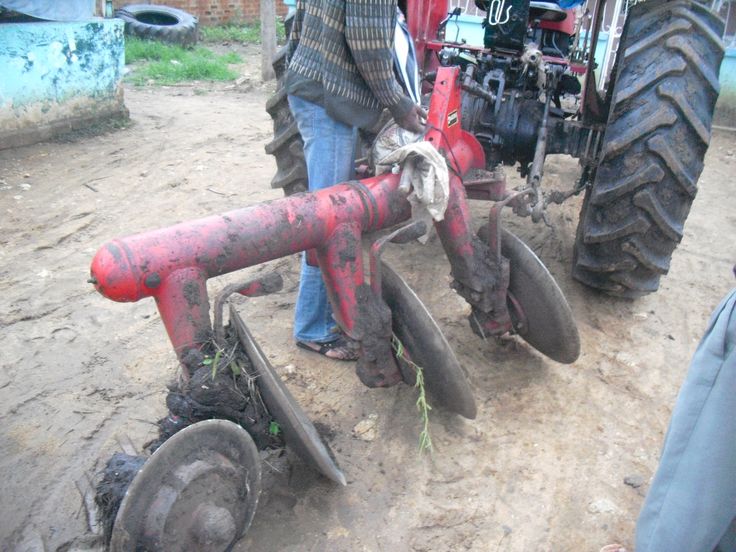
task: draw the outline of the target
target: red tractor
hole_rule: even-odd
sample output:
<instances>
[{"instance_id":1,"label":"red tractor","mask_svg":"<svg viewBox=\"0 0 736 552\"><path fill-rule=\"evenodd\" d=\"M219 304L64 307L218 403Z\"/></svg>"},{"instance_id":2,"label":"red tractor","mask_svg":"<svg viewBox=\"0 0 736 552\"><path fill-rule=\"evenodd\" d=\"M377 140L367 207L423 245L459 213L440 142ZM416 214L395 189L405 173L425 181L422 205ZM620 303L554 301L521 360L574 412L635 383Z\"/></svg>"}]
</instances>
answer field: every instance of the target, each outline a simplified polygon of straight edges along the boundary
<instances>
[{"instance_id":1,"label":"red tractor","mask_svg":"<svg viewBox=\"0 0 736 552\"><path fill-rule=\"evenodd\" d=\"M462 92L461 126L483 146L487 171L503 165L516 165L533 192L514 202L515 212L541 221L547 206L584 192L585 198L576 238L572 275L582 283L617 296L633 298L655 291L669 268L671 255L680 240L710 139L711 120L719 90L718 73L724 50L722 42L723 22L703 3L691 1L630 1L608 6L606 0L586 3L578 9L562 9L557 3L532 0L476 0L476 4L486 11L484 48L446 40L459 9L448 14L448 1L433 0L424 2L407 0L405 9L428 93L438 67L459 67ZM298 130L288 112L283 91L278 91L266 107L274 120L275 138L266 151L275 156L279 169L271 184L288 194L306 190L306 175ZM545 155L566 153L580 160L580 179L567 190L546 191L541 185ZM625 10L625 20L617 51L606 52L605 67L598 67L596 53L606 8L612 8L611 43L620 11ZM473 183L466 185L468 198L490 198ZM285 70L285 48L274 63L279 76Z\"/></svg>"},{"instance_id":2,"label":"red tractor","mask_svg":"<svg viewBox=\"0 0 736 552\"><path fill-rule=\"evenodd\" d=\"M597 71L595 49L603 21L605 0L588 9L566 10L554 3L532 0L477 0L486 11L484 48L446 40L453 16L446 0L408 0L403 8L416 43L429 113L425 140L442 155L449 169L449 197L443 220L433 223L450 263L454 289L471 305L470 326L481 337L516 334L554 361L573 363L580 353L579 335L566 299L544 265L522 241L501 227L500 211L507 206L520 215L543 221L548 205L585 193L573 263L574 278L618 297L634 297L656 290L682 234L710 138L711 119L719 88L718 72L723 53L721 20L706 6L691 0L648 0L626 7L627 16L611 72ZM299 252L311 250L321 269L338 324L361 346L356 375L369 387L383 387L423 378L431 404L472 419L477 414L473 392L455 355L429 313L401 277L380 258L386 242L403 243L427 232L425 223L411 220L411 207L399 185L400 173L370 174L370 168L360 167L362 178L307 194L302 145L281 90L267 103L277 134L266 150L276 156L278 172L271 185L285 189L285 198L110 242L102 247L92 262L91 280L102 295L119 302L154 297L182 369L180 381L171 387L159 439L147 447L151 457L112 458L100 489L108 518L110 545L115 550L156 549L228 549L250 524L260 491L260 467L256 449L270 446L272 423L283 431L283 439L309 463L337 483L346 482L335 459L268 362L237 312L231 305L228 328L223 325L223 307L228 294L258 295L280 289L280 277L272 276L226 288L215 301L213 324L206 284L207 279ZM542 180L545 156L564 153L580 159L581 177L567 190L545 190ZM468 199L491 200L489 219L477 236L472 232ZM499 166L516 164L527 185L509 191ZM364 269L363 242L370 231L392 229L368 245L370 279ZM124 492L108 492L112 483L120 483L123 464L133 466ZM275 66L283 73L283 54Z\"/></svg>"}]
</instances>

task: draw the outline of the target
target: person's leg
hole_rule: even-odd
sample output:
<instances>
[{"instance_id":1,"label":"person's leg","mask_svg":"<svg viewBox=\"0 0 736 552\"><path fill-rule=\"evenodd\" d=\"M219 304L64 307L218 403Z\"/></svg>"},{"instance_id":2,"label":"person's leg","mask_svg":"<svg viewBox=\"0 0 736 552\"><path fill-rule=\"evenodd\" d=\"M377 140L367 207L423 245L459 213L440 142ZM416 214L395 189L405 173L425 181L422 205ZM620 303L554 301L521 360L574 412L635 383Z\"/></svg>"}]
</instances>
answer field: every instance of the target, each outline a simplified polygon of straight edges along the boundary
<instances>
[{"instance_id":1,"label":"person's leg","mask_svg":"<svg viewBox=\"0 0 736 552\"><path fill-rule=\"evenodd\" d=\"M685 381L679 393L665 441L659 466L639 516L636 531L636 552L712 552L727 533L736 513L736 373L736 291L732 291L716 310L707 331L694 355Z\"/></svg>"},{"instance_id":2,"label":"person's leg","mask_svg":"<svg viewBox=\"0 0 736 552\"><path fill-rule=\"evenodd\" d=\"M351 179L354 171L354 154L357 137L356 129L336 121L329 116L322 107L294 96L288 96L289 104L304 142L304 150L308 173L309 191L315 191ZM335 325L320 268L308 265L304 254L302 262L299 290L295 312L294 333L296 341L309 344L330 342L339 338L339 334L334 332ZM319 350L319 346L312 349ZM326 356L340 356L330 354Z\"/></svg>"}]
</instances>

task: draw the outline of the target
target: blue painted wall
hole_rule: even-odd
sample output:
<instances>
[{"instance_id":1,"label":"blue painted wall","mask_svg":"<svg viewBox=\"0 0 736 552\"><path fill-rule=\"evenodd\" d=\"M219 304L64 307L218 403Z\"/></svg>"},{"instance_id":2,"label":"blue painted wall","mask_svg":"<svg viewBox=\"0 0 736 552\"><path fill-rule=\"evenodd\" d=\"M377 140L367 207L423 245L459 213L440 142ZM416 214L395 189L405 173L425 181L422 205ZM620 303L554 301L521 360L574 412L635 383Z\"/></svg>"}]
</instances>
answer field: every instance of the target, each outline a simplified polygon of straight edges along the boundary
<instances>
[{"instance_id":1,"label":"blue painted wall","mask_svg":"<svg viewBox=\"0 0 736 552\"><path fill-rule=\"evenodd\" d=\"M124 67L124 25L121 20L96 18L77 22L44 22L0 24L0 139L13 131L32 133L33 126L52 126L66 119L79 120L124 112L121 81Z\"/></svg>"},{"instance_id":2,"label":"blue painted wall","mask_svg":"<svg viewBox=\"0 0 736 552\"><path fill-rule=\"evenodd\" d=\"M720 74L720 80L722 87L722 91L728 91L733 94L736 94L736 49L733 48L726 50L726 54L721 65Z\"/></svg>"}]
</instances>

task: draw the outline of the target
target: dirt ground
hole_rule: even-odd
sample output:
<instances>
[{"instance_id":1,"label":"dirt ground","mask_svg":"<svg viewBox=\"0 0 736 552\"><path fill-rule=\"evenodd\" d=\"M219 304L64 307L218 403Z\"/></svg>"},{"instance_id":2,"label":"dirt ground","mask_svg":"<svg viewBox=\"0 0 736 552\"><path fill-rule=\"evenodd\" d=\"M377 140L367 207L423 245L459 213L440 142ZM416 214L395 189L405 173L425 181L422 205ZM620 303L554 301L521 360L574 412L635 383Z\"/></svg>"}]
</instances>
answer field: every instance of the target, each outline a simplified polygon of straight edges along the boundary
<instances>
[{"instance_id":1,"label":"dirt ground","mask_svg":"<svg viewBox=\"0 0 736 552\"><path fill-rule=\"evenodd\" d=\"M403 385L387 390L370 390L359 384L352 365L324 360L294 347L290 335L298 266L296 257L269 262L287 281L281 293L240 303L239 308L271 360L311 418L331 428L330 443L349 482L345 488L333 485L296 460L278 473L266 465L267 483L252 528L234 549L257 551L595 551L614 540L632 546L635 521L655 468L674 399L711 310L733 284L731 267L736 259L736 218L730 181L736 166L736 136L715 132L683 241L659 292L634 302L610 299L572 281L570 267L579 200L550 210L550 227L511 217L508 225L532 247L553 273L571 304L581 333L582 355L574 365L556 364L522 344L502 346L479 340L466 325L467 306L449 288L448 265L439 244L394 246L389 256L435 316L469 376L480 411L473 422L436 410L430 412L434 454L422 456L417 449L420 421L414 406L417 391ZM132 118L127 127L98 136L83 136L0 152L0 327L3 331L0 364L0 548L4 550L94 550L79 490L97 472L126 435L139 447L157 432L152 423L164 413L165 386L178 368L153 300L121 305L102 298L86 281L92 255L106 240L279 197L281 192L268 189L275 163L263 152L272 128L263 106L272 88L258 84L255 64L242 69L251 76L233 84L127 88L125 100ZM570 186L577 172L574 160L551 158L545 176L548 186ZM367 441L352 437L354 425L376 414L376 439ZM209 282L211 294L243 274L237 274ZM474 204L478 226L488 205Z\"/></svg>"}]
</instances>

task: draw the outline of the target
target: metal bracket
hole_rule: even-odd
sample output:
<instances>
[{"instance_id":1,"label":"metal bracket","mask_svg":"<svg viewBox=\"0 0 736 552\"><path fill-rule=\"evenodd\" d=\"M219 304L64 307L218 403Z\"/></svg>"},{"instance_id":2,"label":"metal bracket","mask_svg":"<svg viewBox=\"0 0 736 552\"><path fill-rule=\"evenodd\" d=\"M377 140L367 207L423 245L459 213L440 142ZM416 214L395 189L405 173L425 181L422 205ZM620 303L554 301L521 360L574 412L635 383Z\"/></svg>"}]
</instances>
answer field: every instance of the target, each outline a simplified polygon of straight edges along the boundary
<instances>
[{"instance_id":1,"label":"metal bracket","mask_svg":"<svg viewBox=\"0 0 736 552\"><path fill-rule=\"evenodd\" d=\"M424 221L417 220L401 227L374 242L371 247L369 254L370 264L370 282L371 288L375 295L380 298L382 293L381 257L386 244L390 242L401 244L405 244L426 234L428 230Z\"/></svg>"},{"instance_id":2,"label":"metal bracket","mask_svg":"<svg viewBox=\"0 0 736 552\"><path fill-rule=\"evenodd\" d=\"M226 286L216 297L214 305L214 320L213 325L215 343L222 348L226 347L223 322L223 315L224 305L229 296L235 293L249 297L261 296L280 291L283 287L283 279L279 273L272 272L247 281L243 283L237 283Z\"/></svg>"}]
</instances>

